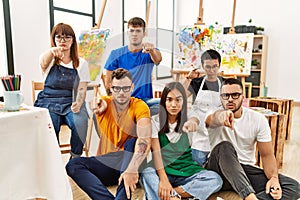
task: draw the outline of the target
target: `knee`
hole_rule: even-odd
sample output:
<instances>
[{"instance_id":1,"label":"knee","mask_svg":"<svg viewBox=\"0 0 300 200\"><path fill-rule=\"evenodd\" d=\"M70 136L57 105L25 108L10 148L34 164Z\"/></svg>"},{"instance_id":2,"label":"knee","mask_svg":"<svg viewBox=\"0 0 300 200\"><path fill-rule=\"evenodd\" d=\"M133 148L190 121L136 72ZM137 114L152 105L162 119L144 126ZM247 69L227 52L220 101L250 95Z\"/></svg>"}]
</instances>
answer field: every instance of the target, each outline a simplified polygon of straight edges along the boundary
<instances>
[{"instance_id":1,"label":"knee","mask_svg":"<svg viewBox=\"0 0 300 200\"><path fill-rule=\"evenodd\" d=\"M234 147L231 142L227 141L222 141L222 142L216 145L214 149L214 151L218 152L218 154L224 154L228 155L228 153L231 153L229 152L236 154L236 151Z\"/></svg>"},{"instance_id":2,"label":"knee","mask_svg":"<svg viewBox=\"0 0 300 200\"><path fill-rule=\"evenodd\" d=\"M80 165L80 159L82 158L78 157L74 157L76 158L71 159L67 164L65 168L66 168L66 170L67 174L71 177L73 177L74 174L76 174L76 172Z\"/></svg>"},{"instance_id":3,"label":"knee","mask_svg":"<svg viewBox=\"0 0 300 200\"><path fill-rule=\"evenodd\" d=\"M211 179L211 186L212 184L215 188L216 186L215 191L219 191L222 187L223 183L223 181L220 175L217 173L211 170L207 170L206 175L208 177Z\"/></svg>"}]
</instances>

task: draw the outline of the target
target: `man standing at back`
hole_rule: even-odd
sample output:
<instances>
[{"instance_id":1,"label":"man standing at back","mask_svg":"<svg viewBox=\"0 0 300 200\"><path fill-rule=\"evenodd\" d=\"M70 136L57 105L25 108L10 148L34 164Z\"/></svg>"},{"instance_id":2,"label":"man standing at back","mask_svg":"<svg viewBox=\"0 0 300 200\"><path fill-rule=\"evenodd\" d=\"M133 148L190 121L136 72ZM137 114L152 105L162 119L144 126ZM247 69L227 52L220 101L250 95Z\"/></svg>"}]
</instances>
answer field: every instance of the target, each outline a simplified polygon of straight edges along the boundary
<instances>
[{"instance_id":1,"label":"man standing at back","mask_svg":"<svg viewBox=\"0 0 300 200\"><path fill-rule=\"evenodd\" d=\"M127 45L111 51L109 58L108 58L104 67L106 70L106 76L105 85L106 89L110 94L109 87L111 80L111 75L112 71L118 68L123 68L128 70L132 75L135 88L132 93L132 96L139 98L145 101L149 107L152 114L156 112L156 108L151 108L154 104L158 105L160 100L154 101L153 97L152 84L152 72L154 65L157 65L161 62L162 58L161 54L159 50L155 49L153 44L147 42L143 43L143 39L146 35L145 29L146 25L144 20L138 17L134 17L128 21L128 32L129 44Z\"/></svg>"}]
</instances>

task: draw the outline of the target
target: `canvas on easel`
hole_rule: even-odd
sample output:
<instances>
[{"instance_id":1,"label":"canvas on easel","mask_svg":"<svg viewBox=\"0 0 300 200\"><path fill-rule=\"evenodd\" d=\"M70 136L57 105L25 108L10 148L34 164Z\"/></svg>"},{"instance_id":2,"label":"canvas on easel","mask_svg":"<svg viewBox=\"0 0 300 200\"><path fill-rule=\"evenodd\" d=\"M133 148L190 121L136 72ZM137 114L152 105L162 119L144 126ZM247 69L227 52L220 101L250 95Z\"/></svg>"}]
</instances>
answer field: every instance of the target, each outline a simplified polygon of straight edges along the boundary
<instances>
[{"instance_id":1,"label":"canvas on easel","mask_svg":"<svg viewBox=\"0 0 300 200\"><path fill-rule=\"evenodd\" d=\"M95 30L86 30L81 32L79 36L78 47L79 45L79 56L84 58L88 63L91 81L95 81L97 77L98 76L102 74L103 66L104 62L103 61L103 56L105 51L106 43L108 37L110 33L110 29L103 30L97 29L93 29Z\"/></svg>"}]
</instances>

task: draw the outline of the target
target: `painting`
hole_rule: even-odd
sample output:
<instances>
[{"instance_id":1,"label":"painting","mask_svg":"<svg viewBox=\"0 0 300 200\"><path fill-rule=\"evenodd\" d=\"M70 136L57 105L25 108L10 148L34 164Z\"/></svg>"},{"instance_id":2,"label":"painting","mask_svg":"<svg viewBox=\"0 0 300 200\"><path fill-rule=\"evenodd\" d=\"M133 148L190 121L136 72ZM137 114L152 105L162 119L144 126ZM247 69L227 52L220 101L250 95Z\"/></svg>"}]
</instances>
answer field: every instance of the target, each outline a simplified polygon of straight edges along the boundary
<instances>
[{"instance_id":1,"label":"painting","mask_svg":"<svg viewBox=\"0 0 300 200\"><path fill-rule=\"evenodd\" d=\"M219 37L222 36L223 28L217 25L204 26L206 25L196 25L194 26L186 26L182 27L177 35L177 45L178 49L176 50L175 57L175 68L183 69L194 68L200 68L201 64L200 55L206 50L211 49L215 49L219 46L218 41L220 41Z\"/></svg>"},{"instance_id":2,"label":"painting","mask_svg":"<svg viewBox=\"0 0 300 200\"><path fill-rule=\"evenodd\" d=\"M92 30L82 31L79 36L78 45L79 56L85 59L88 63L91 81L95 81L98 75L101 74L103 67L103 56L105 51L106 43L108 37L110 33L110 29L104 30L94 29L96 30Z\"/></svg>"},{"instance_id":3,"label":"painting","mask_svg":"<svg viewBox=\"0 0 300 200\"><path fill-rule=\"evenodd\" d=\"M201 69L201 62L200 57L203 52L209 49L213 49L219 52L222 58L220 71L223 71L224 74L246 76L250 75L251 67L251 63L253 44L254 33L240 34L223 34L223 27L216 25L204 26L206 25L197 25L195 26L186 26L181 29L177 35L178 40L177 43L178 49L175 53L175 64L174 68L179 69L190 69L197 68Z\"/></svg>"},{"instance_id":4,"label":"painting","mask_svg":"<svg viewBox=\"0 0 300 200\"><path fill-rule=\"evenodd\" d=\"M225 73L223 74L231 74L243 76L247 76L250 75L251 69L251 63L253 44L253 40L254 34L252 33L248 33L246 34L225 34L221 37L219 39L221 40L218 42L220 45L218 49L216 49L221 55L222 59L221 64L221 69L219 69Z\"/></svg>"}]
</instances>

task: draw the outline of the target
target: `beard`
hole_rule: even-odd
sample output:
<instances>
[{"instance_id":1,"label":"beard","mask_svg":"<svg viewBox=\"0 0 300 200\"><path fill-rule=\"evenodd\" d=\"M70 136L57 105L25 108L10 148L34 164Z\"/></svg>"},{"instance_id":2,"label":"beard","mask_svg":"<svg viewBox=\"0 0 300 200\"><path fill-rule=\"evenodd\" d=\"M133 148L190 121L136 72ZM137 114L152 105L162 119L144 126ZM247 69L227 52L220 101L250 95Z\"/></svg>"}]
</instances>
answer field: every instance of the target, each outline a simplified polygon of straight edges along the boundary
<instances>
[{"instance_id":1,"label":"beard","mask_svg":"<svg viewBox=\"0 0 300 200\"><path fill-rule=\"evenodd\" d=\"M235 108L231 109L228 110L230 110L234 113L240 109L242 105L242 101L238 102L234 105L236 105ZM227 109L225 104L225 106L224 106L223 104L223 108L226 109Z\"/></svg>"}]
</instances>

